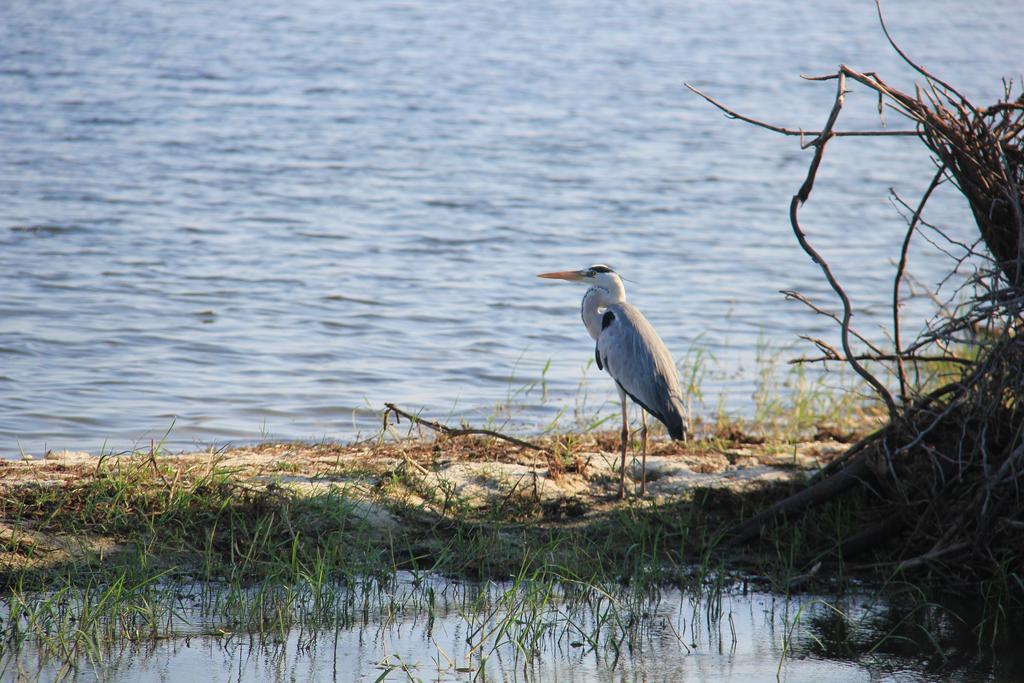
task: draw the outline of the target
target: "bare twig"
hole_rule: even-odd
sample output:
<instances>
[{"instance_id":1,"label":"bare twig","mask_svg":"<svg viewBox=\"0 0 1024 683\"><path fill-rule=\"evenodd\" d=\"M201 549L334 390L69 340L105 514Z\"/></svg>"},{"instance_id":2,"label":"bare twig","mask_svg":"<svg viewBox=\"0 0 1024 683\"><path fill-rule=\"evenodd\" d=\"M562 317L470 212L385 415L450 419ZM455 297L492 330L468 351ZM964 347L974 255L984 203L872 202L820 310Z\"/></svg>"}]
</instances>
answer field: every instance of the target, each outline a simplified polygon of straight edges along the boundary
<instances>
[{"instance_id":1,"label":"bare twig","mask_svg":"<svg viewBox=\"0 0 1024 683\"><path fill-rule=\"evenodd\" d=\"M902 245L900 258L893 286L893 301L892 305L895 358L897 365L897 373L900 386L900 398L905 404L908 395L906 375L901 345L900 314L899 294L900 286L907 262L911 238L921 217L924 208L931 195L940 182L945 171L945 165L941 164L920 201L911 219Z\"/></svg>"},{"instance_id":2,"label":"bare twig","mask_svg":"<svg viewBox=\"0 0 1024 683\"><path fill-rule=\"evenodd\" d=\"M788 136L798 136L802 140L807 137L819 138L823 131L807 131L800 129L792 129L771 124L739 113L713 98L689 83L683 83L687 88L707 101L725 113L729 118L739 120ZM872 130L870 131L834 131L830 134L834 137L872 137L895 136L919 136L918 131L910 130ZM803 147L809 146L802 142Z\"/></svg>"},{"instance_id":3,"label":"bare twig","mask_svg":"<svg viewBox=\"0 0 1024 683\"><path fill-rule=\"evenodd\" d=\"M822 133L812 144L816 149L805 180L797 193L793 197L790 204L790 222L794 233L801 247L821 269L830 285L842 301L843 309L843 317L841 325L841 338L843 349L851 367L867 382L872 386L885 403L892 421L898 420L897 408L891 395L884 385L858 362L850 346L850 322L852 315L852 307L848 296L834 276L828 263L810 244L799 223L799 208L809 197L828 141L833 137L832 130L844 103L846 79L841 72L837 85L836 96L833 107Z\"/></svg>"},{"instance_id":4,"label":"bare twig","mask_svg":"<svg viewBox=\"0 0 1024 683\"><path fill-rule=\"evenodd\" d=\"M450 437L454 437L474 435L486 436L506 441L519 447L548 453L547 449L528 442L493 430L470 428L453 428L434 420L425 419L407 412L390 403L385 403L386 409L383 416L384 427L387 428L390 414L394 414L397 422L401 416L416 424L422 425Z\"/></svg>"},{"instance_id":5,"label":"bare twig","mask_svg":"<svg viewBox=\"0 0 1024 683\"><path fill-rule=\"evenodd\" d=\"M880 354L860 354L853 357L856 361L888 362L909 360L913 362L936 363L949 363L965 365L970 365L974 363L973 359L963 358L955 356L935 356L904 354L900 356L888 353ZM850 358L837 354L827 353L822 356L813 358L803 357L792 359L787 362L791 365L835 361L848 362Z\"/></svg>"},{"instance_id":6,"label":"bare twig","mask_svg":"<svg viewBox=\"0 0 1024 683\"><path fill-rule=\"evenodd\" d=\"M901 562L897 565L897 571L904 571L926 564L939 558L945 555L963 550L969 547L969 543L962 542L942 548L935 549L923 555L908 559Z\"/></svg>"},{"instance_id":7,"label":"bare twig","mask_svg":"<svg viewBox=\"0 0 1024 683\"><path fill-rule=\"evenodd\" d=\"M842 326L842 320L836 314L821 308L812 302L803 295L793 290L779 290L787 299L792 299L800 302L819 314L830 318ZM866 338L851 328L849 332L866 345L876 354L883 354L882 350ZM810 340L817 344L820 340Z\"/></svg>"},{"instance_id":8,"label":"bare twig","mask_svg":"<svg viewBox=\"0 0 1024 683\"><path fill-rule=\"evenodd\" d=\"M979 113L962 94L950 85L932 74L914 61L900 48L892 37L885 22L884 16L882 12L880 0L875 0L876 8L881 28L886 38L890 45L905 62L923 76L931 83L937 83L947 91L956 95L959 99L961 104L967 106L976 114Z\"/></svg>"}]
</instances>

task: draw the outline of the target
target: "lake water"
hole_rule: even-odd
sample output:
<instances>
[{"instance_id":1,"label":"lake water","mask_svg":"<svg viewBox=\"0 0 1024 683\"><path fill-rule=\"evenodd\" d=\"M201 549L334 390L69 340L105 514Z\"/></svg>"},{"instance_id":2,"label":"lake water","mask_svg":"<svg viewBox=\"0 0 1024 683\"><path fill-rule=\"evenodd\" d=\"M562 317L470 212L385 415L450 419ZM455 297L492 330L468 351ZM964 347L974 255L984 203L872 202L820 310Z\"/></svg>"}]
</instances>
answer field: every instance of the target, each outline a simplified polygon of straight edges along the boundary
<instances>
[{"instance_id":1,"label":"lake water","mask_svg":"<svg viewBox=\"0 0 1024 683\"><path fill-rule=\"evenodd\" d=\"M749 415L757 349L786 347L801 333L834 337L833 327L776 292L795 288L834 307L828 288L788 231L787 202L804 177L809 156L796 142L728 120L682 87L689 80L745 112L789 126L820 127L832 102L833 85L801 82L798 74L830 72L842 61L909 88L913 77L886 45L870 2L625 2L339 2L296 0L286 3L10 0L0 10L0 456L53 449L120 450L169 433L171 447L254 441L264 437L352 439L375 429L383 402L481 422L516 389L546 374L547 390L516 396L515 429L536 431L575 401L585 376L594 402L611 395L611 382L586 365L593 348L578 319L579 287L535 279L535 273L607 261L631 280L627 289L677 356L701 347L716 357L705 391L710 405ZM890 186L913 203L926 186L933 166L912 138L833 142L804 223L857 302L859 328L882 340L895 253L904 225L886 195ZM886 6L893 34L913 56L984 105L999 97L1002 77L1019 77L1024 46L1017 0L938 2ZM935 198L930 220L970 236L971 220L952 191ZM925 284L937 283L950 261L919 239L911 270ZM876 128L875 100L854 86L841 128ZM920 301L907 309L908 320L928 309Z\"/></svg>"}]
</instances>

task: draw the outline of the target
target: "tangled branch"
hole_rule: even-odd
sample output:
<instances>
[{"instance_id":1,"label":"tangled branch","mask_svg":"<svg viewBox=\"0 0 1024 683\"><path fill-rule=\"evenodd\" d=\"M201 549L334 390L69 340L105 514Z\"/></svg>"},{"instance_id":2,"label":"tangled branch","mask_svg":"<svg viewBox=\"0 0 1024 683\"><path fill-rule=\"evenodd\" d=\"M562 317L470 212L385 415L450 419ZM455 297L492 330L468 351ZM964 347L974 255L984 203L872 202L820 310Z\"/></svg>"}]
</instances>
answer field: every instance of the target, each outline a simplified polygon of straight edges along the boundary
<instances>
[{"instance_id":1,"label":"tangled branch","mask_svg":"<svg viewBox=\"0 0 1024 683\"><path fill-rule=\"evenodd\" d=\"M383 425L385 430L389 425L389 418L393 413L396 423L403 417L416 425L421 425L450 437L456 437L474 435L485 436L506 441L522 448L548 453L547 449L531 443L493 430L472 428L452 428L437 421L423 418L407 412L399 408L392 403L385 403L386 410L383 415Z\"/></svg>"},{"instance_id":2,"label":"tangled branch","mask_svg":"<svg viewBox=\"0 0 1024 683\"><path fill-rule=\"evenodd\" d=\"M882 29L891 46L925 81L911 95L894 88L876 74L840 65L836 73L808 78L816 82L836 80L836 96L823 129L813 132L775 125L740 114L687 83L687 87L732 118L785 135L800 135L802 147L814 150L804 181L789 203L790 226L801 248L815 263L842 304L842 314L832 313L792 290L783 293L838 323L841 350L816 337L802 336L816 346L821 356L793 361L847 363L887 406L888 424L853 447L813 485L751 518L734 532L731 544L750 542L773 520L793 516L856 488L865 491L871 501L863 512L869 523L831 549L815 555L847 558L892 541L898 560L891 565L904 573L924 568L952 580L1021 567L1022 544L1019 534L1024 522L1024 236L1024 95L1013 95L1013 83L1004 82L1004 99L987 107L977 107L960 92L913 61L894 41L878 8ZM851 327L853 304L821 254L810 243L800 223L799 210L810 197L827 145L835 137L915 136L934 155L935 174L907 219L892 288L892 349L881 349ZM970 257L974 270L960 291L967 299L955 305L942 305L935 319L926 322L914 341L906 345L900 313L901 285L907 278L911 241L924 225L964 253L954 257L950 276ZM913 125L914 131L836 131L850 81L864 85L878 97L880 111L887 106ZM946 181L956 187L970 207L980 237L974 245L956 241L925 220L924 213L935 190ZM941 364L946 375L939 386L907 377L906 363ZM883 381L864 366L869 362L886 367L899 382L898 402ZM851 348L853 339L867 347L867 353ZM912 206L898 199L909 214Z\"/></svg>"}]
</instances>

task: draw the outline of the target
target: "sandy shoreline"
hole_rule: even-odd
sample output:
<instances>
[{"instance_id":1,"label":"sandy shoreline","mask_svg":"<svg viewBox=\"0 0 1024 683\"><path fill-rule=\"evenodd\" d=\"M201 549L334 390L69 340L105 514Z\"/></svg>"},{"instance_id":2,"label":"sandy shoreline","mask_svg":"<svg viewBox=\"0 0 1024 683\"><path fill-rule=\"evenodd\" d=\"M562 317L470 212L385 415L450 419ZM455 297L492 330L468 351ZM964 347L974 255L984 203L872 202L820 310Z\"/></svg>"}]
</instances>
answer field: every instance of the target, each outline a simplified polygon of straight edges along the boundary
<instances>
[{"instance_id":1,"label":"sandy shoreline","mask_svg":"<svg viewBox=\"0 0 1024 683\"><path fill-rule=\"evenodd\" d=\"M218 481L226 503L248 495L250 499L289 497L289 508L320 498L345 507L367 543L390 547L396 541L434 553L443 536L436 524L450 522L481 524L495 528L524 525L539 532L605 523L610 513L635 507L652 509L694 499L698 492L721 491L742 494L790 488L844 452L846 445L830 439L784 445L752 444L741 435L683 443L652 439L647 464L648 496L639 498L639 454L628 467L627 500L618 500L618 436L612 433L547 437L533 442L547 451L530 450L489 437L417 438L358 444L267 443L228 450L185 453L139 453L102 457L74 451L48 452L44 458L0 461L0 490L7 512L0 520L0 566L12 571L93 563L127 548L133 535L116 532L117 523L104 522L106 513L73 522L64 512L42 513L41 509L60 509L61 501L96 500L134 518L148 514L127 500L134 495L162 500L151 514L157 514L179 496L201 496L205 482ZM311 511L306 534L325 527ZM82 515L91 503L75 503L72 516Z\"/></svg>"},{"instance_id":2,"label":"sandy shoreline","mask_svg":"<svg viewBox=\"0 0 1024 683\"><path fill-rule=\"evenodd\" d=\"M121 462L150 458L172 476L208 469L228 470L237 481L274 483L299 490L329 486L345 486L352 493L379 486L382 479L406 468L419 476L453 484L457 495L476 502L507 491L509 487L528 478L530 489L543 499L574 498L598 506L611 502L617 480L619 458L613 433L574 437L569 451L561 437L539 439L536 443L564 455L555 456L486 438L418 438L369 444L312 444L297 442L273 443L215 451L147 454L141 453L101 457L81 451L51 451L41 458L0 461L0 488L22 485L67 486L95 476L99 468L116 466ZM801 479L841 454L847 445L833 440L810 440L794 444L755 444L715 439L684 444L652 439L647 462L648 499L677 496L697 487L721 487L740 491L748 487ZM627 474L638 484L640 473L639 451L633 451Z\"/></svg>"}]
</instances>

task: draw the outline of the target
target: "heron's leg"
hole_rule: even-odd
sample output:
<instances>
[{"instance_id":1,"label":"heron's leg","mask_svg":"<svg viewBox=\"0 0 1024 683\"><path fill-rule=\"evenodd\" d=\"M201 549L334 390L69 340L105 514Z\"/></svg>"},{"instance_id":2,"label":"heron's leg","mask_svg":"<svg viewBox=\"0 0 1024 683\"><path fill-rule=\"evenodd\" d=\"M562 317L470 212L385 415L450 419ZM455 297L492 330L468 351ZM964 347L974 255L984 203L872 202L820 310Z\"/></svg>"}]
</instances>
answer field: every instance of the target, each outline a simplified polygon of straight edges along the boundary
<instances>
[{"instance_id":1,"label":"heron's leg","mask_svg":"<svg viewBox=\"0 0 1024 683\"><path fill-rule=\"evenodd\" d=\"M641 407L640 411L642 418L642 462L641 485L640 496L646 496L646 468L647 446L648 431L646 415L646 411Z\"/></svg>"},{"instance_id":2,"label":"heron's leg","mask_svg":"<svg viewBox=\"0 0 1024 683\"><path fill-rule=\"evenodd\" d=\"M625 478L626 456L628 442L629 438L628 419L628 410L625 392L620 390L620 395L622 403L622 419L621 442L621 461L620 478L619 499L625 499Z\"/></svg>"}]
</instances>

